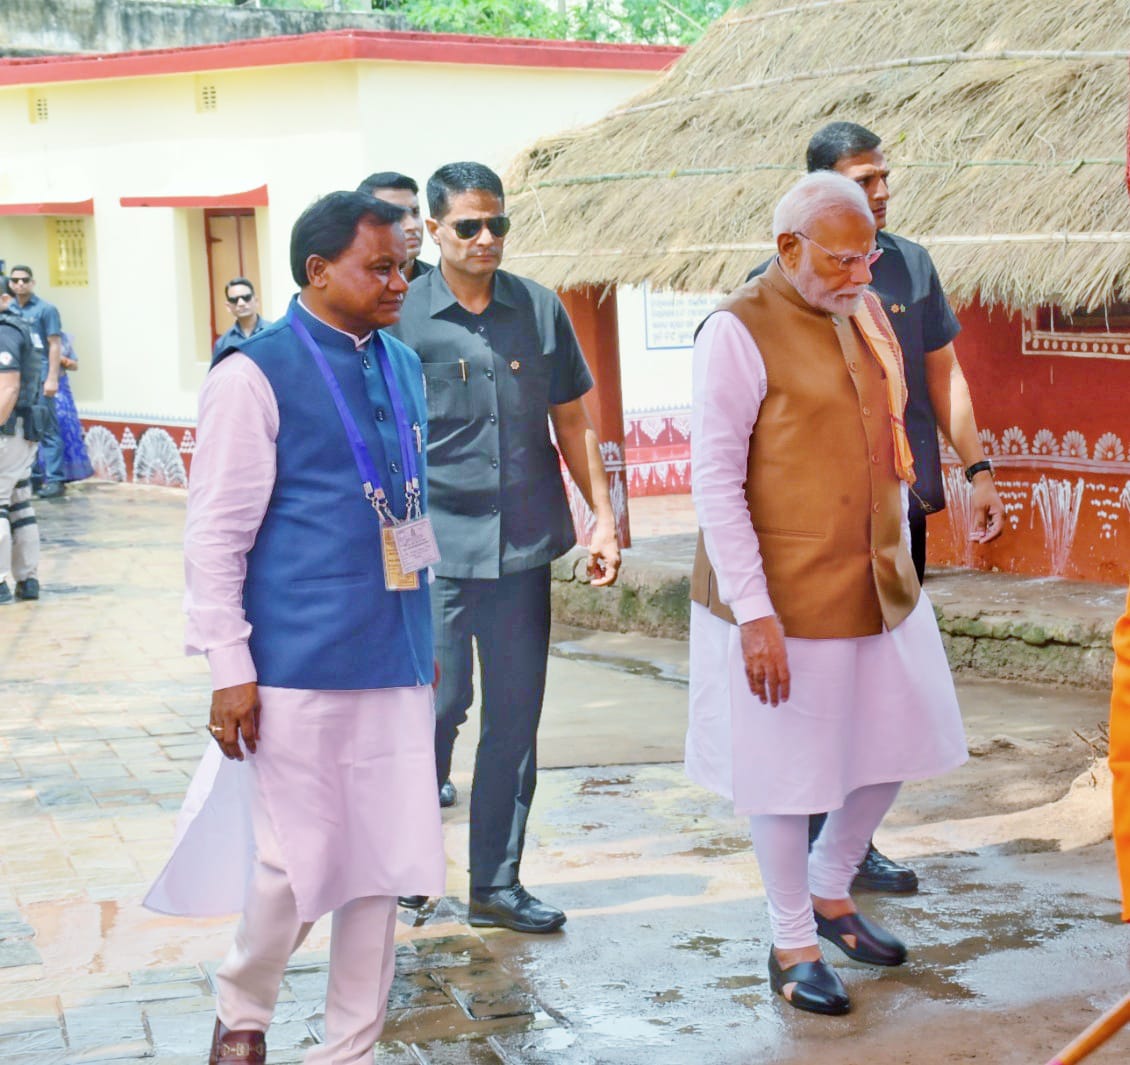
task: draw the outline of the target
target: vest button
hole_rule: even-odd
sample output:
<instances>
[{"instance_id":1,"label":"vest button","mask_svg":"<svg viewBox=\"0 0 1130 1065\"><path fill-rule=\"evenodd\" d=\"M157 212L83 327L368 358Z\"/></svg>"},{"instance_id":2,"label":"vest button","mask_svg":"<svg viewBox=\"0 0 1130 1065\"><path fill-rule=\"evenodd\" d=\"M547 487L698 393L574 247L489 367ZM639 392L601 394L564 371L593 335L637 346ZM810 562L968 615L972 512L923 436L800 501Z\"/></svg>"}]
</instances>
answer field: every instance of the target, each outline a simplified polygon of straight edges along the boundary
<instances>
[{"instance_id":1,"label":"vest button","mask_svg":"<svg viewBox=\"0 0 1130 1065\"><path fill-rule=\"evenodd\" d=\"M871 456L871 460L873 464L879 464L879 457L876 453Z\"/></svg>"},{"instance_id":2,"label":"vest button","mask_svg":"<svg viewBox=\"0 0 1130 1065\"><path fill-rule=\"evenodd\" d=\"M854 362L849 363L849 368L850 372L855 373L859 373L859 367L857 363L853 361Z\"/></svg>"},{"instance_id":3,"label":"vest button","mask_svg":"<svg viewBox=\"0 0 1130 1065\"><path fill-rule=\"evenodd\" d=\"M383 408L376 408L376 417L377 421L385 421L385 413Z\"/></svg>"},{"instance_id":4,"label":"vest button","mask_svg":"<svg viewBox=\"0 0 1130 1065\"><path fill-rule=\"evenodd\" d=\"M877 560L879 556L878 551L876 550L872 550L871 555L871 556L873 560Z\"/></svg>"},{"instance_id":5,"label":"vest button","mask_svg":"<svg viewBox=\"0 0 1130 1065\"><path fill-rule=\"evenodd\" d=\"M880 510L880 504L876 502L873 505L872 509L874 513L878 514Z\"/></svg>"},{"instance_id":6,"label":"vest button","mask_svg":"<svg viewBox=\"0 0 1130 1065\"><path fill-rule=\"evenodd\" d=\"M862 414L865 416L870 416L872 410L867 406L862 407Z\"/></svg>"}]
</instances>

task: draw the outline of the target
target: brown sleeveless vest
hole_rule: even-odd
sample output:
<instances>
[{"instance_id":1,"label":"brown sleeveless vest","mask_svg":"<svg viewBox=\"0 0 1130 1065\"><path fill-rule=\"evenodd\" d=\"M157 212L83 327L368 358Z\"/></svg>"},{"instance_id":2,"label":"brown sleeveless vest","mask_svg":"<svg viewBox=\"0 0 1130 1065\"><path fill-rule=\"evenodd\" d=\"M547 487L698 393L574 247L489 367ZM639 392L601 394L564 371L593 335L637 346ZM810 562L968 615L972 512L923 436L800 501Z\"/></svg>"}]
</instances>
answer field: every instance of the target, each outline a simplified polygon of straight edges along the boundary
<instances>
[{"instance_id":1,"label":"brown sleeveless vest","mask_svg":"<svg viewBox=\"0 0 1130 1065\"><path fill-rule=\"evenodd\" d=\"M717 309L730 311L744 324L756 342L766 368L767 388L750 440L745 493L752 523L758 535L769 596L788 636L807 638L855 638L895 628L914 608L920 591L908 547L901 538L901 493L895 466L884 372L850 318L818 311L806 303L774 262L765 273L734 292ZM700 533L691 586L691 599L733 624L734 616L718 596L717 584Z\"/></svg>"}]
</instances>

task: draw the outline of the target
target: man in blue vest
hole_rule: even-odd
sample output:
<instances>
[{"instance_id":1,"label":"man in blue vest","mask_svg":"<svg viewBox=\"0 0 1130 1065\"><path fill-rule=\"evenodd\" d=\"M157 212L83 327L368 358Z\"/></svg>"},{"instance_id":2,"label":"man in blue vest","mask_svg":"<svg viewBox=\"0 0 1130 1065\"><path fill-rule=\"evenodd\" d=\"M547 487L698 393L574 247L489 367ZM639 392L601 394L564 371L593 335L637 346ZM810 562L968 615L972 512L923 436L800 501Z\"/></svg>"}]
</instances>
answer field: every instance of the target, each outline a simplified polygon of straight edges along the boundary
<instances>
[{"instance_id":1,"label":"man in blue vest","mask_svg":"<svg viewBox=\"0 0 1130 1065\"><path fill-rule=\"evenodd\" d=\"M426 410L420 361L409 348L379 330L396 322L407 285L401 272L407 258L399 208L354 192L338 192L317 201L296 221L291 238L291 270L301 290L282 320L222 353L203 386L184 537L188 652L207 654L213 685L209 730L215 740L190 786L173 855L145 901L154 910L201 915L244 911L233 945L217 974L217 1016L210 1062L265 1063L265 1038L288 957L321 914L333 913L324 1042L306 1052L307 1065L369 1063L383 1023L393 971L396 898L401 893L443 891L444 859L434 772L433 657L427 570L436 557L426 501Z\"/></svg>"}]
</instances>

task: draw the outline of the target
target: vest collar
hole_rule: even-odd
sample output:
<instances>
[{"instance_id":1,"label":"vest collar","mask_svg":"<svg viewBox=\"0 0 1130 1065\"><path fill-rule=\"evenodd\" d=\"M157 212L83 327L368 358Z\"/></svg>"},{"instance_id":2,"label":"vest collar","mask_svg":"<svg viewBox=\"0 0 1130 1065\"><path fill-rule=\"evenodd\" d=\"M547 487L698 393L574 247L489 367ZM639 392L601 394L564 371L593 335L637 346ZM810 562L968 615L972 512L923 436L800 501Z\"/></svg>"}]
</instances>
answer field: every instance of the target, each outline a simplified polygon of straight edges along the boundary
<instances>
[{"instance_id":1,"label":"vest collar","mask_svg":"<svg viewBox=\"0 0 1130 1065\"><path fill-rule=\"evenodd\" d=\"M294 297L298 312L313 336L320 343L329 344L358 353L366 351L373 336L372 331L361 338L331 325L312 312L303 302L300 295Z\"/></svg>"}]
</instances>

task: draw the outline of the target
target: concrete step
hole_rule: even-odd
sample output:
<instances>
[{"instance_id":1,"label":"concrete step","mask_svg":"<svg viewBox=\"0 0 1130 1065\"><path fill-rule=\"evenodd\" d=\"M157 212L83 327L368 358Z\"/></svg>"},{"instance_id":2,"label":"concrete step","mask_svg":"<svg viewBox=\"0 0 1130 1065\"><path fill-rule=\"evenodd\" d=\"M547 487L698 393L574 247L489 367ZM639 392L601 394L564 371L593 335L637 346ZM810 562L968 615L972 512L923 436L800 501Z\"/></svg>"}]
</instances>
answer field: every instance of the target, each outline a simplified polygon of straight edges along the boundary
<instances>
[{"instance_id":1,"label":"concrete step","mask_svg":"<svg viewBox=\"0 0 1130 1065\"><path fill-rule=\"evenodd\" d=\"M1060 684L1099 690L1109 687L1113 660L1110 634L1126 603L1127 591L1121 586L958 569L928 569L924 587L933 605L953 670L991 678ZM660 638L664 641L686 641L689 623L689 577L696 543L693 533L643 538L625 552L620 579L612 589L593 589L584 579L587 552L578 548L553 564L553 594L554 622L583 629ZM575 633L555 642L555 652L566 657L620 659L629 667L667 680L686 676L686 652L647 641L591 639Z\"/></svg>"}]
</instances>

